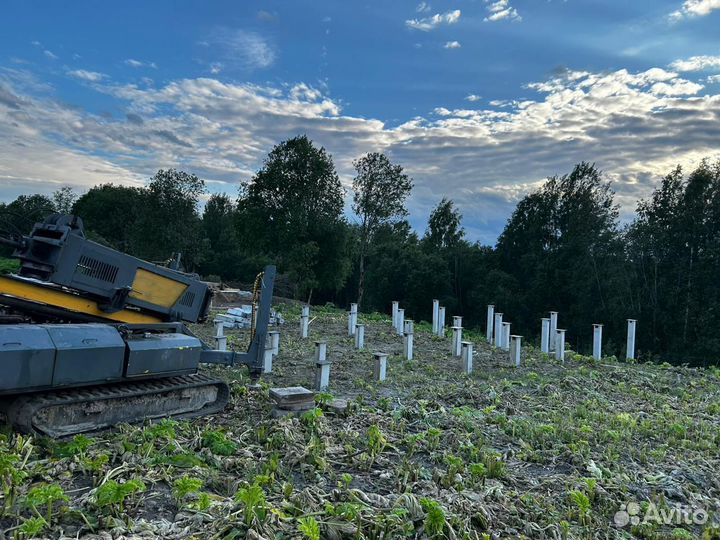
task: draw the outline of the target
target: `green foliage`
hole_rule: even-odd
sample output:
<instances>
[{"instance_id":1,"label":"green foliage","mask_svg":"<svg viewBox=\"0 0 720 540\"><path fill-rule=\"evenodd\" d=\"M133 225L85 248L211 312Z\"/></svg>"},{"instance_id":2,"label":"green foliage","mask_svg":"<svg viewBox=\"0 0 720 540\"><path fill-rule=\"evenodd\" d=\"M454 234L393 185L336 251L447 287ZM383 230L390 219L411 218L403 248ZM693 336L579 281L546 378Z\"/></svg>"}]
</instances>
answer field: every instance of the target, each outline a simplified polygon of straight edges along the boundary
<instances>
[{"instance_id":1,"label":"green foliage","mask_svg":"<svg viewBox=\"0 0 720 540\"><path fill-rule=\"evenodd\" d=\"M352 210L360 219L358 244L359 257L358 264L358 304L362 305L366 269L364 260L368 254L380 227L390 225L408 214L404 204L412 189L412 181L403 171L401 165L393 165L384 154L373 152L353 162L357 174L353 182L353 199Z\"/></svg>"},{"instance_id":2,"label":"green foliage","mask_svg":"<svg viewBox=\"0 0 720 540\"><path fill-rule=\"evenodd\" d=\"M592 322L604 321L606 363L624 355L625 319L642 315L637 328L637 349L642 358L706 365L716 364L720 347L720 311L703 307L720 304L720 287L713 273L720 263L720 164L705 161L687 174L678 168L665 177L649 198L639 203L635 221L625 229L619 229L617 204L609 182L594 165L582 161L567 174L552 177L519 202L494 248L465 240L461 216L452 200L444 199L433 209L422 240L406 220L405 204L413 182L382 153L369 153L357 160L352 207L360 222L353 226L344 219L344 192L330 155L303 135L276 144L252 180L242 185L237 201L225 194L212 194L200 216L199 205L205 194L204 182L192 174L171 169L158 171L143 189L102 183L76 199L72 190L63 187L51 197L25 194L8 204L0 204L1 233L28 234L34 223L57 211L72 211L84 219L88 238L151 261L166 262L173 252L182 252L187 269L249 283L265 264L276 263L282 275L276 289L282 295L342 305L359 295L364 311L386 311L391 300L400 300L410 318L427 319L429 298L438 298L450 313L463 314L466 330L484 325L486 304L495 303L512 316L514 329L532 342L538 334L538 318L549 309L559 309L577 352L567 358L589 363ZM0 273L17 270L17 263L6 260L12 249L0 246Z\"/></svg>"},{"instance_id":3,"label":"green foliage","mask_svg":"<svg viewBox=\"0 0 720 540\"><path fill-rule=\"evenodd\" d=\"M225 433L219 430L206 430L202 436L202 446L208 448L215 454L225 456L229 456L234 455L237 451L237 445L227 437Z\"/></svg>"},{"instance_id":4,"label":"green foliage","mask_svg":"<svg viewBox=\"0 0 720 540\"><path fill-rule=\"evenodd\" d=\"M499 454L493 452L489 452L485 454L483 463L486 473L485 473L488 478L504 478L506 475L506 465Z\"/></svg>"},{"instance_id":5,"label":"green foliage","mask_svg":"<svg viewBox=\"0 0 720 540\"><path fill-rule=\"evenodd\" d=\"M438 502L424 497L420 502L422 507L426 514L424 524L425 532L429 538L441 538L444 532L447 522L445 511Z\"/></svg>"},{"instance_id":6,"label":"green foliage","mask_svg":"<svg viewBox=\"0 0 720 540\"><path fill-rule=\"evenodd\" d=\"M147 194L146 190L138 188L107 183L92 187L88 192L80 196L74 204L73 213L83 219L86 230L94 240L124 252L136 255L133 243L139 233L137 220ZM153 254L152 260L161 260L160 254Z\"/></svg>"},{"instance_id":7,"label":"green foliage","mask_svg":"<svg viewBox=\"0 0 720 540\"><path fill-rule=\"evenodd\" d=\"M149 440L170 442L175 440L177 436L176 431L177 422L171 420L165 419L157 423L153 424L144 430L145 437Z\"/></svg>"},{"instance_id":8,"label":"green foliage","mask_svg":"<svg viewBox=\"0 0 720 540\"><path fill-rule=\"evenodd\" d=\"M436 250L448 249L457 247L464 236L464 230L461 225L462 217L460 213L455 209L453 201L444 197L432 212L429 219L428 226L428 230L423 240L431 249Z\"/></svg>"},{"instance_id":9,"label":"green foliage","mask_svg":"<svg viewBox=\"0 0 720 540\"><path fill-rule=\"evenodd\" d=\"M39 510L44 507L45 511L44 519L47 524L51 524L54 511L54 505L59 502L68 502L69 499L62 488L56 484L44 484L30 489L26 496L25 501L26 505L34 510L40 516Z\"/></svg>"},{"instance_id":10,"label":"green foliage","mask_svg":"<svg viewBox=\"0 0 720 540\"><path fill-rule=\"evenodd\" d=\"M68 186L64 186L53 192L52 196L54 209L56 212L64 214L71 214L74 204L78 197L72 188Z\"/></svg>"},{"instance_id":11,"label":"green foliage","mask_svg":"<svg viewBox=\"0 0 720 540\"><path fill-rule=\"evenodd\" d=\"M308 516L306 517L302 517L297 520L299 524L298 529L303 535L307 540L320 540L320 528L319 524L316 519L312 516Z\"/></svg>"},{"instance_id":12,"label":"green foliage","mask_svg":"<svg viewBox=\"0 0 720 540\"><path fill-rule=\"evenodd\" d=\"M21 467L22 462L19 454L7 445L0 438L0 483L2 487L3 500L2 515L5 515L12 510L18 489L27 476L27 473Z\"/></svg>"},{"instance_id":13,"label":"green foliage","mask_svg":"<svg viewBox=\"0 0 720 540\"><path fill-rule=\"evenodd\" d=\"M373 458L381 454L387 445L387 439L380 429L375 423L369 427L367 434L368 446L368 452Z\"/></svg>"},{"instance_id":14,"label":"green foliage","mask_svg":"<svg viewBox=\"0 0 720 540\"><path fill-rule=\"evenodd\" d=\"M250 183L243 185L238 202L239 222L242 228L239 237L257 250L272 253L279 263L280 271L289 274L295 298L306 298L312 290L319 288L329 291L337 291L345 281L349 268L345 249L347 227L343 218L343 189L331 158L323 148L316 148L305 135L284 141L273 148L263 166Z\"/></svg>"},{"instance_id":15,"label":"green foliage","mask_svg":"<svg viewBox=\"0 0 720 540\"><path fill-rule=\"evenodd\" d=\"M195 495L203 487L203 480L193 477L183 476L183 477L176 479L173 485L173 493L177 501L181 502L190 495Z\"/></svg>"},{"instance_id":16,"label":"green foliage","mask_svg":"<svg viewBox=\"0 0 720 540\"><path fill-rule=\"evenodd\" d=\"M318 392L315 396L315 402L319 405L326 405L330 403L334 398L332 394L327 392Z\"/></svg>"},{"instance_id":17,"label":"green foliage","mask_svg":"<svg viewBox=\"0 0 720 540\"><path fill-rule=\"evenodd\" d=\"M108 510L113 513L118 514L123 512L125 507L126 501L134 495L146 491L146 486L140 479L132 479L122 483L113 480L109 480L96 489L95 496L95 503L99 508Z\"/></svg>"},{"instance_id":18,"label":"green foliage","mask_svg":"<svg viewBox=\"0 0 720 540\"><path fill-rule=\"evenodd\" d=\"M267 506L266 497L262 487L256 484L253 484L239 489L235 497L236 502L243 504L244 523L249 527L256 518L260 522L264 521L267 515Z\"/></svg>"},{"instance_id":19,"label":"green foliage","mask_svg":"<svg viewBox=\"0 0 720 540\"><path fill-rule=\"evenodd\" d=\"M301 415L301 421L310 431L314 433L318 430L320 424L320 420L324 415L323 411L318 408L314 408L308 411L307 411Z\"/></svg>"},{"instance_id":20,"label":"green foliage","mask_svg":"<svg viewBox=\"0 0 720 540\"><path fill-rule=\"evenodd\" d=\"M478 480L487 476L486 468L484 463L472 463L469 467L469 469L471 476L474 480Z\"/></svg>"},{"instance_id":21,"label":"green foliage","mask_svg":"<svg viewBox=\"0 0 720 540\"><path fill-rule=\"evenodd\" d=\"M578 490L573 490L568 494L575 507L579 523L586 526L590 521L591 504L590 500L586 494Z\"/></svg>"},{"instance_id":22,"label":"green foliage","mask_svg":"<svg viewBox=\"0 0 720 540\"><path fill-rule=\"evenodd\" d=\"M75 456L84 457L88 449L93 445L94 440L81 434L73 437L72 441L58 445L55 450L55 454L60 457L70 457Z\"/></svg>"},{"instance_id":23,"label":"green foliage","mask_svg":"<svg viewBox=\"0 0 720 540\"><path fill-rule=\"evenodd\" d=\"M22 534L24 538L36 538L42 534L48 525L44 518L38 516L26 519L19 527L18 531Z\"/></svg>"},{"instance_id":24,"label":"green foliage","mask_svg":"<svg viewBox=\"0 0 720 540\"><path fill-rule=\"evenodd\" d=\"M4 257L0 257L0 274L16 273L20 267L20 261L16 259L9 259Z\"/></svg>"}]
</instances>

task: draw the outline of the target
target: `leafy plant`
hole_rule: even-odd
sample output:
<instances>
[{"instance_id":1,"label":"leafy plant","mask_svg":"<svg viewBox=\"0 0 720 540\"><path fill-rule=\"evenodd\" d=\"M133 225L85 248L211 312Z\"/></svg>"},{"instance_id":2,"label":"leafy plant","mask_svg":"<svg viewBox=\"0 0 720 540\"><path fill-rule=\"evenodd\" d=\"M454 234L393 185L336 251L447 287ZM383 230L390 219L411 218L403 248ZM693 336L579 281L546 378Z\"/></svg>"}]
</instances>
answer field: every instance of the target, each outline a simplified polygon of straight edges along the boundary
<instances>
[{"instance_id":1,"label":"leafy plant","mask_svg":"<svg viewBox=\"0 0 720 540\"><path fill-rule=\"evenodd\" d=\"M447 467L447 471L442 480L443 486L447 488L452 487L455 483L456 476L463 472L465 467L461 457L450 455L446 455L445 460Z\"/></svg>"},{"instance_id":2,"label":"leafy plant","mask_svg":"<svg viewBox=\"0 0 720 540\"><path fill-rule=\"evenodd\" d=\"M34 538L39 536L45 529L49 525L43 517L33 517L27 519L18 527L18 531L22 534L24 538Z\"/></svg>"},{"instance_id":3,"label":"leafy plant","mask_svg":"<svg viewBox=\"0 0 720 540\"><path fill-rule=\"evenodd\" d=\"M319 405L327 405L333 401L334 397L331 393L325 392L320 392L315 395L315 402Z\"/></svg>"},{"instance_id":4,"label":"leafy plant","mask_svg":"<svg viewBox=\"0 0 720 540\"><path fill-rule=\"evenodd\" d=\"M197 499L191 506L199 511L203 512L210 508L212 503L210 493L202 492L197 495Z\"/></svg>"},{"instance_id":5,"label":"leafy plant","mask_svg":"<svg viewBox=\"0 0 720 540\"><path fill-rule=\"evenodd\" d=\"M572 490L569 494L570 499L576 507L579 523L586 526L590 521L590 514L591 504L589 499L585 493L577 490Z\"/></svg>"},{"instance_id":6,"label":"leafy plant","mask_svg":"<svg viewBox=\"0 0 720 540\"><path fill-rule=\"evenodd\" d=\"M344 473L340 475L340 480L338 483L339 488L340 486L347 490L352 482L353 478L349 473Z\"/></svg>"},{"instance_id":7,"label":"leafy plant","mask_svg":"<svg viewBox=\"0 0 720 540\"><path fill-rule=\"evenodd\" d=\"M474 480L478 480L487 476L487 472L484 463L472 463L469 467L470 475Z\"/></svg>"},{"instance_id":8,"label":"leafy plant","mask_svg":"<svg viewBox=\"0 0 720 540\"><path fill-rule=\"evenodd\" d=\"M174 495L177 501L181 504L187 496L196 494L203 487L203 480L192 477L184 476L175 480L173 490Z\"/></svg>"},{"instance_id":9,"label":"leafy plant","mask_svg":"<svg viewBox=\"0 0 720 540\"><path fill-rule=\"evenodd\" d=\"M485 468L487 477L497 479L506 477L506 466L498 453L490 452L485 455L483 462Z\"/></svg>"},{"instance_id":10,"label":"leafy plant","mask_svg":"<svg viewBox=\"0 0 720 540\"><path fill-rule=\"evenodd\" d=\"M68 502L69 499L62 488L56 484L45 484L31 489L26 496L25 502L38 516L43 517L39 510L41 508L45 508L44 520L48 525L52 523L52 519L54 512L55 503L60 502Z\"/></svg>"},{"instance_id":11,"label":"leafy plant","mask_svg":"<svg viewBox=\"0 0 720 540\"><path fill-rule=\"evenodd\" d=\"M100 508L106 508L115 513L121 513L124 511L126 500L134 494L143 492L147 489L145 485L140 479L131 479L124 483L120 483L114 480L109 480L97 488L95 495L95 503Z\"/></svg>"},{"instance_id":12,"label":"leafy plant","mask_svg":"<svg viewBox=\"0 0 720 540\"><path fill-rule=\"evenodd\" d=\"M202 436L202 446L208 449L215 454L225 456L229 456L234 455L237 451L237 445L227 437L225 433L219 430L206 430Z\"/></svg>"},{"instance_id":13,"label":"leafy plant","mask_svg":"<svg viewBox=\"0 0 720 540\"><path fill-rule=\"evenodd\" d=\"M302 424L306 426L312 433L316 432L319 426L320 419L324 416L322 410L318 408L314 408L302 414L301 419Z\"/></svg>"},{"instance_id":14,"label":"leafy plant","mask_svg":"<svg viewBox=\"0 0 720 540\"><path fill-rule=\"evenodd\" d=\"M431 450L435 450L438 448L440 441L440 437L442 433L441 429L435 428L429 428L427 431L427 437L428 446Z\"/></svg>"},{"instance_id":15,"label":"leafy plant","mask_svg":"<svg viewBox=\"0 0 720 540\"><path fill-rule=\"evenodd\" d=\"M374 458L381 454L387 445L387 439L380 429L375 423L368 430L367 434L368 444L368 449L370 456Z\"/></svg>"},{"instance_id":16,"label":"leafy plant","mask_svg":"<svg viewBox=\"0 0 720 540\"><path fill-rule=\"evenodd\" d=\"M237 503L242 503L244 506L243 512L245 525L250 526L253 520L257 518L261 522L265 520L267 513L267 506L265 494L262 488L258 484L254 484L240 488L237 493L235 498Z\"/></svg>"},{"instance_id":17,"label":"leafy plant","mask_svg":"<svg viewBox=\"0 0 720 540\"><path fill-rule=\"evenodd\" d=\"M426 534L431 538L440 538L444 531L447 523L446 515L443 508L438 502L424 497L420 502L423 509L426 513L424 524Z\"/></svg>"},{"instance_id":18,"label":"leafy plant","mask_svg":"<svg viewBox=\"0 0 720 540\"><path fill-rule=\"evenodd\" d=\"M320 528L319 524L316 519L312 516L308 516L306 517L302 517L298 519L299 525L298 530L309 540L320 540Z\"/></svg>"},{"instance_id":19,"label":"leafy plant","mask_svg":"<svg viewBox=\"0 0 720 540\"><path fill-rule=\"evenodd\" d=\"M0 482L2 486L3 498L3 515L13 507L16 494L19 486L23 481L27 475L20 465L20 456L16 453L11 451L9 448L0 446Z\"/></svg>"},{"instance_id":20,"label":"leafy plant","mask_svg":"<svg viewBox=\"0 0 720 540\"><path fill-rule=\"evenodd\" d=\"M87 451L94 443L94 440L86 436L80 434L73 437L73 440L67 443L58 445L55 454L60 457L68 457L77 456L84 458Z\"/></svg>"},{"instance_id":21,"label":"leafy plant","mask_svg":"<svg viewBox=\"0 0 720 540\"><path fill-rule=\"evenodd\" d=\"M152 440L163 440L169 442L176 440L177 436L176 429L175 429L178 423L173 420L165 419L160 422L146 428L144 433L147 439Z\"/></svg>"}]
</instances>

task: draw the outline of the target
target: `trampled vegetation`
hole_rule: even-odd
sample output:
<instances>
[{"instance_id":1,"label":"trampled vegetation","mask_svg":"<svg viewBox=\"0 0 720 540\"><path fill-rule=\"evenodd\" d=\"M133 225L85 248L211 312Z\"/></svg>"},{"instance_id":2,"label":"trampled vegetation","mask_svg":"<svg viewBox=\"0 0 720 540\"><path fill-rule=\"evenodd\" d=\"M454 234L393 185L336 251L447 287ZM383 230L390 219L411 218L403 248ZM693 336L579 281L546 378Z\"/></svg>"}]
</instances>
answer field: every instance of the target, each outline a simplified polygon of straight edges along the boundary
<instances>
[{"instance_id":1,"label":"trampled vegetation","mask_svg":"<svg viewBox=\"0 0 720 540\"><path fill-rule=\"evenodd\" d=\"M720 529L713 525L720 502L717 472L720 465L720 371L650 364L628 364L609 357L599 362L570 352L564 365L532 349L524 349L522 367L511 368L505 352L495 351L476 335L475 373L461 375L460 360L449 356L450 339L432 336L425 324L416 324L415 361L401 360L401 341L383 316L365 315L367 351L356 351L347 333L346 314L334 309L314 309L310 340L299 340L296 312L284 310L288 320L273 371L252 388L241 370L218 368L214 371L232 382L232 403L224 413L212 418L138 426L119 426L117 430L64 441L37 440L9 434L0 441L1 519L5 537L217 539L465 539L720 538ZM331 363L331 394L318 394L316 408L296 418L271 418L270 386L311 385L313 378L313 339L327 339ZM372 382L372 350L385 350L391 354L387 382ZM674 510L682 506L711 513L695 523ZM636 506L641 523L615 521L617 513ZM333 414L332 396L348 399L346 413ZM210 324L194 328L209 337L213 331ZM230 344L236 347L243 338L232 332ZM668 525L659 518L661 512L672 517Z\"/></svg>"}]
</instances>

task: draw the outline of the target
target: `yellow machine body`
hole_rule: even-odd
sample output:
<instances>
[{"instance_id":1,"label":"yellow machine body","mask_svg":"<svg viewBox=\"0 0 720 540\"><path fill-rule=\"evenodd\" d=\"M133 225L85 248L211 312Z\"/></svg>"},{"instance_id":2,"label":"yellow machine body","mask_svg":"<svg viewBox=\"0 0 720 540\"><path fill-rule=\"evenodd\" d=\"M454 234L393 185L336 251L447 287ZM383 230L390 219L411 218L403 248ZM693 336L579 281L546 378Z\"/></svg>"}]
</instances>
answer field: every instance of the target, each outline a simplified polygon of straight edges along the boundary
<instances>
[{"instance_id":1,"label":"yellow machine body","mask_svg":"<svg viewBox=\"0 0 720 540\"><path fill-rule=\"evenodd\" d=\"M187 289L187 285L141 268L138 268L129 296L136 299L168 308L174 306Z\"/></svg>"},{"instance_id":2,"label":"yellow machine body","mask_svg":"<svg viewBox=\"0 0 720 540\"><path fill-rule=\"evenodd\" d=\"M10 276L0 276L0 296L32 304L50 307L109 321L134 324L150 324L162 322L162 319L131 309L125 309L112 313L104 312L95 301L61 289L42 285L29 280L17 279Z\"/></svg>"}]
</instances>

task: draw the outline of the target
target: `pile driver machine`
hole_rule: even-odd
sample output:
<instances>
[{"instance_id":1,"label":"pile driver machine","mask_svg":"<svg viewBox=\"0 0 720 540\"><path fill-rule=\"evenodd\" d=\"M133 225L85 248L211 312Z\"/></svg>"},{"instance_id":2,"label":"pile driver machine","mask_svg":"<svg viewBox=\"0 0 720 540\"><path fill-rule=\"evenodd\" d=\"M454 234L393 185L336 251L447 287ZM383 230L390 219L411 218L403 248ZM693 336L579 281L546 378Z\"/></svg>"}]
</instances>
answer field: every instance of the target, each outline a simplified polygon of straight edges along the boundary
<instances>
[{"instance_id":1,"label":"pile driver machine","mask_svg":"<svg viewBox=\"0 0 720 540\"><path fill-rule=\"evenodd\" d=\"M199 364L246 365L254 376L261 372L271 306L275 267L269 265L259 277L253 296L253 327L247 352L215 351L189 330L185 323L201 322L207 317L212 297L211 289L195 275L184 273L175 268L155 265L86 239L81 217L54 214L34 226L29 235L0 238L0 243L11 246L20 266L18 273L0 276L0 414L18 430L58 437L109 427L122 422L134 422L165 417L186 418L216 413L222 410L229 400L229 387L224 381L199 372Z\"/></svg>"}]
</instances>

